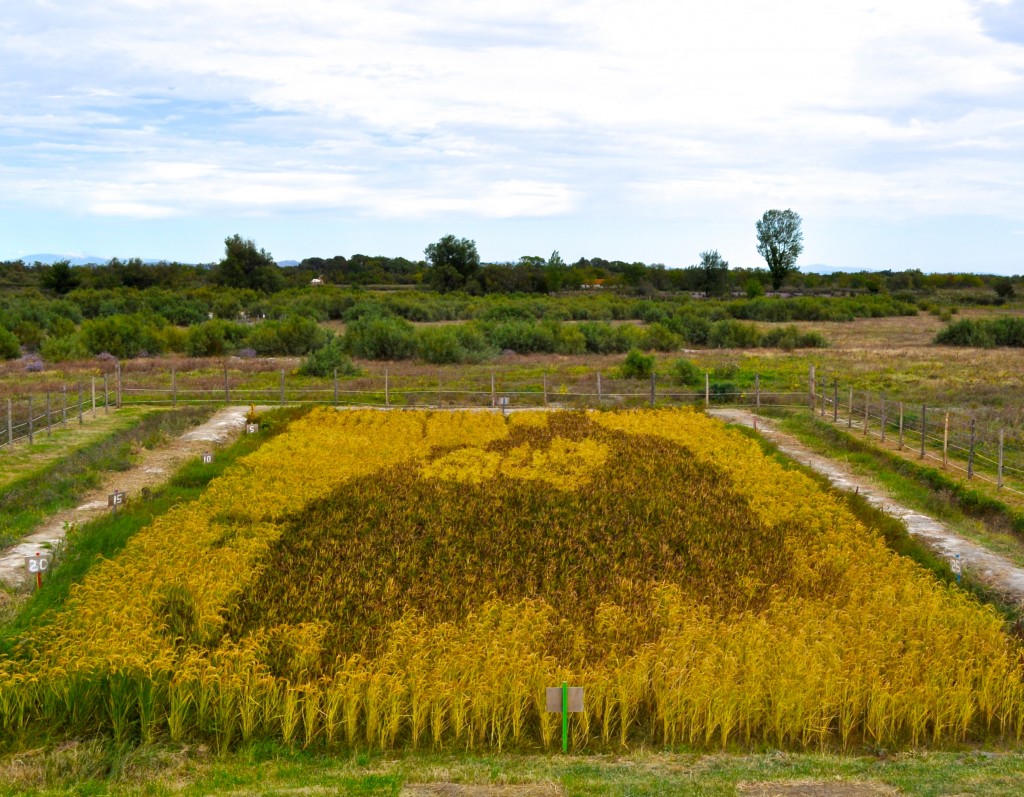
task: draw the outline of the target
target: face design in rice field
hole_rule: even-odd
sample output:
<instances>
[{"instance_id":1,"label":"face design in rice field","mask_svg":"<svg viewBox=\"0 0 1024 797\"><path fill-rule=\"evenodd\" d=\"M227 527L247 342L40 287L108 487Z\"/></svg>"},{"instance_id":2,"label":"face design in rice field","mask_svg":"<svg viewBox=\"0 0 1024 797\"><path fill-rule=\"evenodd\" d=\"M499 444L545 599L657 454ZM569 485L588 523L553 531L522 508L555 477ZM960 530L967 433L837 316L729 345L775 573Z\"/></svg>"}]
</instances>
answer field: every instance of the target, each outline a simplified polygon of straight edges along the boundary
<instances>
[{"instance_id":1,"label":"face design in rice field","mask_svg":"<svg viewBox=\"0 0 1024 797\"><path fill-rule=\"evenodd\" d=\"M755 443L690 410L581 413L322 412L315 411L216 479L201 499L160 518L135 537L117 560L98 564L48 626L26 633L16 658L0 659L0 732L41 723L75 733L214 739L223 746L258 736L332 746L466 745L474 748L555 744L557 720L544 711L544 687L566 681L586 687L587 711L572 718L576 746L756 744L791 746L943 742L994 734L1019 738L1024 722L1020 649L1004 632L995 614L886 549L880 537L812 481L764 456ZM217 560L213 572L194 564Z\"/></svg>"}]
</instances>

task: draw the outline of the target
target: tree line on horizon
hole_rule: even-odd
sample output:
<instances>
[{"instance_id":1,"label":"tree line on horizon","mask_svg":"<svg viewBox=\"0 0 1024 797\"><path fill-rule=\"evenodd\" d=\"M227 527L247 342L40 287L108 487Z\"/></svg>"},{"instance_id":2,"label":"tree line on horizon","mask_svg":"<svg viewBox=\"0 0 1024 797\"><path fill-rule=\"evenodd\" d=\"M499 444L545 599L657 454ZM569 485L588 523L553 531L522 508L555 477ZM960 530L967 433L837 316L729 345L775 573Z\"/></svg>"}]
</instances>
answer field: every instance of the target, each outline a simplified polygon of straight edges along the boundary
<instances>
[{"instance_id":1,"label":"tree line on horizon","mask_svg":"<svg viewBox=\"0 0 1024 797\"><path fill-rule=\"evenodd\" d=\"M660 264L583 257L567 264L556 249L550 256L524 255L514 262L482 263L473 240L448 234L425 248L423 260L364 254L307 257L295 266L279 266L270 253L237 234L226 237L224 258L214 264L147 263L138 258L114 259L103 265L71 266L68 261L27 264L20 260L0 262L0 289L37 289L49 295L65 295L76 289L153 288L180 290L219 286L253 290L265 294L320 283L347 286L406 286L475 295L508 293L547 294L590 289L613 290L635 295L678 292L723 297L738 293L752 299L771 290L794 293L930 291L945 289L991 288L1002 299L1013 295L1014 277L968 273L927 274L918 269L849 272L839 271L830 274L800 273L795 262L802 250L801 218L792 210L768 210L757 223L758 252L765 258L767 268L731 267L715 248L700 252L697 264L676 269Z\"/></svg>"}]
</instances>

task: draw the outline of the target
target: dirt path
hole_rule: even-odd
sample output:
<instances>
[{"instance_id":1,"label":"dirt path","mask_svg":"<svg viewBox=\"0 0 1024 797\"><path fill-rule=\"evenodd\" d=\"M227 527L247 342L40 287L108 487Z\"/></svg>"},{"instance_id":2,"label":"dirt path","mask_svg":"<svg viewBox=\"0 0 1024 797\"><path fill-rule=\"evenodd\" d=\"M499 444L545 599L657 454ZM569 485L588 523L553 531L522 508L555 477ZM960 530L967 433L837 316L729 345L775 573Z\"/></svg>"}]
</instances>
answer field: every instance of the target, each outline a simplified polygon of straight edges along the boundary
<instances>
[{"instance_id":1,"label":"dirt path","mask_svg":"<svg viewBox=\"0 0 1024 797\"><path fill-rule=\"evenodd\" d=\"M208 421L167 443L143 452L140 462L127 471L110 473L101 487L86 494L79 506L56 513L18 544L0 553L0 582L15 587L27 584L29 578L25 569L25 558L46 547L51 546L63 540L68 525L80 524L108 511L107 496L116 489L127 493L129 498L136 496L144 488L152 488L164 483L183 462L234 438L244 428L247 407L228 407L217 412Z\"/></svg>"},{"instance_id":2,"label":"dirt path","mask_svg":"<svg viewBox=\"0 0 1024 797\"><path fill-rule=\"evenodd\" d=\"M936 553L952 562L959 556L963 570L1016 604L1024 606L1024 570L1008 560L978 544L960 536L943 523L906 507L890 498L876 483L852 473L840 463L812 452L794 437L779 431L764 417L756 417L757 432L773 443L786 455L825 476L837 488L860 493L869 503L887 513L903 520L911 534L921 539ZM709 414L728 422L754 427L755 416L747 410L723 408L710 410Z\"/></svg>"}]
</instances>

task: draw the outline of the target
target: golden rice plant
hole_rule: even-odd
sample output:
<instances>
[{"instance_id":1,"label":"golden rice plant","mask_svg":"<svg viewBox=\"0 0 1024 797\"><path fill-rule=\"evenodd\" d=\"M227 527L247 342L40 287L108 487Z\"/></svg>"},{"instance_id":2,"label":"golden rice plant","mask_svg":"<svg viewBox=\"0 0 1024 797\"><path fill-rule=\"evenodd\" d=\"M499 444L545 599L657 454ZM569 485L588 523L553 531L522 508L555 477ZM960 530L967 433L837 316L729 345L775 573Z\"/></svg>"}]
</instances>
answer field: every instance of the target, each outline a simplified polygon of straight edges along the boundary
<instances>
[{"instance_id":1,"label":"golden rice plant","mask_svg":"<svg viewBox=\"0 0 1024 797\"><path fill-rule=\"evenodd\" d=\"M573 745L612 748L646 744L708 748L767 744L790 748L941 744L996 735L1019 740L1024 724L1021 652L993 611L888 550L881 538L811 480L765 457L754 443L696 412L677 410L608 413L346 412L314 412L219 477L199 501L171 512L137 535L117 559L99 564L46 627L26 633L13 657L0 662L0 730L17 733L42 723L72 733L107 732L120 739L209 739L222 748L261 737L309 746L552 748L559 743L560 718L544 711L544 688L565 682L586 687L586 712L571 719Z\"/></svg>"}]
</instances>

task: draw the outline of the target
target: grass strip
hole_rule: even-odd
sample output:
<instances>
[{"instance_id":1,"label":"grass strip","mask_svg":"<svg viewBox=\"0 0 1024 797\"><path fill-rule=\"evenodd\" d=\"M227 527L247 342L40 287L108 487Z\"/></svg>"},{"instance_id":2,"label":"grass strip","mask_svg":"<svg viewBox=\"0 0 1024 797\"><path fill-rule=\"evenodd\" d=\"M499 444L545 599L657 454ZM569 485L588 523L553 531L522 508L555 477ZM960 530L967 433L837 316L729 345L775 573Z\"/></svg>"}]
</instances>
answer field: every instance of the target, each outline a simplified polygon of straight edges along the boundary
<instances>
[{"instance_id":1,"label":"grass strip","mask_svg":"<svg viewBox=\"0 0 1024 797\"><path fill-rule=\"evenodd\" d=\"M837 794L842 784L889 786L902 794L920 796L968 794L978 797L1007 797L1018 794L1024 775L1024 753L974 750L840 755L821 753L793 754L771 751L754 754L699 755L685 751L638 750L620 754L576 756L418 752L387 756L361 753L333 756L262 743L219 757L201 748L158 746L124 747L96 739L35 750L0 759L0 797L91 794L133 797L249 795L341 794L362 797L397 797L414 784L445 783L467 785L543 784L560 788L567 797L667 797L675 795L733 796L739 793L762 794L783 793L782 784L799 784L799 795ZM738 791L745 784L773 784L760 790ZM443 786L431 794L466 794Z\"/></svg>"},{"instance_id":2,"label":"grass strip","mask_svg":"<svg viewBox=\"0 0 1024 797\"><path fill-rule=\"evenodd\" d=\"M260 433L243 435L239 440L221 450L211 464L205 464L197 457L184 464L165 485L150 492L147 497L131 500L115 515L106 515L74 529L57 555L54 568L42 585L19 609L0 631L0 654L13 655L15 641L20 633L32 626L40 625L62 607L72 586L82 580L97 561L116 557L135 533L172 508L197 499L209 483L242 457L254 451L268 440L283 432L291 421L305 414L309 409L299 407L271 411L260 415Z\"/></svg>"},{"instance_id":3,"label":"grass strip","mask_svg":"<svg viewBox=\"0 0 1024 797\"><path fill-rule=\"evenodd\" d=\"M138 447L153 448L165 439L176 436L206 420L212 412L209 408L198 407L154 412L143 416L131 427L117 431L91 443L13 482L0 492L0 548L13 544L51 514L76 504L85 493L101 484L104 473L128 470L133 465L133 453Z\"/></svg>"}]
</instances>

